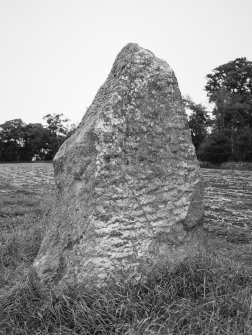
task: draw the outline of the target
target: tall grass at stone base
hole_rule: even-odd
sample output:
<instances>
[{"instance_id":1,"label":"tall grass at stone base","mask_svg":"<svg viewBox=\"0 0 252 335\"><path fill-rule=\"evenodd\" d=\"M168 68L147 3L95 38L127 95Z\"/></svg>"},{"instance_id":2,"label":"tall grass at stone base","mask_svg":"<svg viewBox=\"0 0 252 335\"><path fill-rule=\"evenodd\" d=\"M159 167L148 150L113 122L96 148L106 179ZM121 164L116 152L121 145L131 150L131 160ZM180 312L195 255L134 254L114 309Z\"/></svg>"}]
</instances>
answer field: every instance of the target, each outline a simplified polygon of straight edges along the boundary
<instances>
[{"instance_id":1,"label":"tall grass at stone base","mask_svg":"<svg viewBox=\"0 0 252 335\"><path fill-rule=\"evenodd\" d=\"M252 334L252 270L235 262L228 256L228 252L224 255L219 255L218 250L214 248L209 254L192 260L187 260L171 271L165 269L160 273L154 274L144 283L134 284L130 282L124 283L115 283L104 289L95 288L91 293L88 288L81 285L69 287L62 290L54 289L48 290L39 283L34 276L30 276L24 282L17 285L0 297L0 334L21 334L40 335L53 334L57 335L76 334L161 334L234 334Z\"/></svg>"},{"instance_id":2,"label":"tall grass at stone base","mask_svg":"<svg viewBox=\"0 0 252 335\"><path fill-rule=\"evenodd\" d=\"M0 248L0 335L45 335L49 334L62 335L93 334L97 335L114 334L139 335L146 334L164 334L168 335L187 334L196 335L220 334L227 335L252 334L252 267L246 266L239 254L239 248L225 242L221 240L210 238L206 248L206 254L194 259L184 261L181 265L172 270L164 268L162 272L153 274L145 283L120 282L112 284L105 289L96 288L92 291L82 285L68 287L63 290L55 289L47 289L41 285L34 275L26 276L36 256L47 224L47 219L49 214L47 206L44 202L38 207L34 206L35 216L25 216L14 230L10 230L6 236L2 236ZM246 250L251 258L250 250Z\"/></svg>"},{"instance_id":3,"label":"tall grass at stone base","mask_svg":"<svg viewBox=\"0 0 252 335\"><path fill-rule=\"evenodd\" d=\"M11 197L10 195L6 200L10 206L9 214L7 210L7 215L0 210L0 216L2 216L5 221L5 225L0 226L0 299L3 292L4 292L20 281L24 281L29 268L34 261L38 252L48 224L48 218L51 206L51 198L40 200L38 200L34 194L27 191L28 197L24 199L23 195L26 190L22 190L20 197L20 190L16 190ZM30 210L30 213L26 213L27 206ZM24 213L22 213L22 207Z\"/></svg>"}]
</instances>

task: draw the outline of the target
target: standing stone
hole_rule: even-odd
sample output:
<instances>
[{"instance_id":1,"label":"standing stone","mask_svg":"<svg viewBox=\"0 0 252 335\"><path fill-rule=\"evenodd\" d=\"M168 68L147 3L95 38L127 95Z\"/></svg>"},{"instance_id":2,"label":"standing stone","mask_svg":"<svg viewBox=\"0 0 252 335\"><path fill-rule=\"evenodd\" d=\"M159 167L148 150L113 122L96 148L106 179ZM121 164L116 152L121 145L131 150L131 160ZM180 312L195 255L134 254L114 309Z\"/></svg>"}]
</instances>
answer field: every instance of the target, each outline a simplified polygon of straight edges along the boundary
<instances>
[{"instance_id":1,"label":"standing stone","mask_svg":"<svg viewBox=\"0 0 252 335\"><path fill-rule=\"evenodd\" d=\"M62 145L54 159L55 180L57 188L57 197L51 216L49 227L33 268L42 282L57 284L82 282L91 285L103 285L111 278L138 278L161 267L179 263L186 257L195 255L199 250L203 212L203 190L199 168L194 149L175 74L166 62L158 58L151 52L140 47L136 44L128 44L120 52L106 81L99 91L74 134Z\"/></svg>"}]
</instances>

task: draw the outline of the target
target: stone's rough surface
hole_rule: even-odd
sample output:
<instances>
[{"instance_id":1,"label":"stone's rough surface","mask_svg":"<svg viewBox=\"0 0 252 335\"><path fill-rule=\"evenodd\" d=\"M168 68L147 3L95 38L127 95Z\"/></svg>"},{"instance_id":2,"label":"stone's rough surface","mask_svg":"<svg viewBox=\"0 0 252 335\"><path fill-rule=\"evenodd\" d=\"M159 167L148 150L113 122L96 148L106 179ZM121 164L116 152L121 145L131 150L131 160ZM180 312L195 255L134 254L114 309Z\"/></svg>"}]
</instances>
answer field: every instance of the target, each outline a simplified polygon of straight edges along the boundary
<instances>
[{"instance_id":1,"label":"stone's rough surface","mask_svg":"<svg viewBox=\"0 0 252 335\"><path fill-rule=\"evenodd\" d=\"M106 81L99 91L75 133L62 145L54 160L55 179L58 191L57 199L52 212L50 225L34 265L35 272L42 281L57 284L80 282L99 285L106 283L109 278L139 278L152 271L167 264L175 264L196 253L200 244L200 228L203 216L203 189L197 160L195 155L176 77L167 63L155 57L153 53L140 47L136 44L128 44L120 52Z\"/></svg>"}]
</instances>

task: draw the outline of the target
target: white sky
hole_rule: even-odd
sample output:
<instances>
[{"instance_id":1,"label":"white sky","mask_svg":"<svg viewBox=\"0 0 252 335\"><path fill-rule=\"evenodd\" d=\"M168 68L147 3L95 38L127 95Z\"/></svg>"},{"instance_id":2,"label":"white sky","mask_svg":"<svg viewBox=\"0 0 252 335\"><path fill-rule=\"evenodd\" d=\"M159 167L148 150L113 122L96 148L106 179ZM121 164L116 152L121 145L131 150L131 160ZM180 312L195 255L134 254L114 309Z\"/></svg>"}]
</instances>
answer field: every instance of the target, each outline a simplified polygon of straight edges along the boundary
<instances>
[{"instance_id":1,"label":"white sky","mask_svg":"<svg viewBox=\"0 0 252 335\"><path fill-rule=\"evenodd\" d=\"M0 0L0 123L19 117L25 122L42 122L42 117L49 113L62 113L73 122L78 123L91 103L98 89L104 82L111 69L114 59L123 46L130 42L134 42L154 52L156 56L166 60L175 72L183 95L190 95L195 102L207 104L207 98L204 89L206 75L218 66L239 57L245 57L252 61L252 0Z\"/></svg>"}]
</instances>

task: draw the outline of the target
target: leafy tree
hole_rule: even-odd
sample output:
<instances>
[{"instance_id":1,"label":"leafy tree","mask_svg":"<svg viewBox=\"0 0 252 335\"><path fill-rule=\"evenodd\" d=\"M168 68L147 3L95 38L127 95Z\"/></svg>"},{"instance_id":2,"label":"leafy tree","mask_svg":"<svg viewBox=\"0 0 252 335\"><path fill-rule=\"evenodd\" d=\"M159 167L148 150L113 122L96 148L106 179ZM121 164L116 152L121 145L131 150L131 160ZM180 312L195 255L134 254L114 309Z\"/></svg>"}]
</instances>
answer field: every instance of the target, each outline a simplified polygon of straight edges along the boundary
<instances>
[{"instance_id":1,"label":"leafy tree","mask_svg":"<svg viewBox=\"0 0 252 335\"><path fill-rule=\"evenodd\" d=\"M214 103L213 115L215 116L215 120L212 135L213 133L212 139L216 138L220 139L224 136L225 142L228 141L230 149L228 160L242 161L243 160L252 161L251 151L248 147L247 143L251 144L252 122L252 63L245 58L237 58L235 60L222 65L214 69L212 73L207 75L207 83L205 87L210 102Z\"/></svg>"},{"instance_id":2,"label":"leafy tree","mask_svg":"<svg viewBox=\"0 0 252 335\"><path fill-rule=\"evenodd\" d=\"M24 126L24 137L23 139L25 147L26 155L26 160L32 160L33 157L36 156L43 160L47 160L47 152L50 151L49 142L48 144L49 133L48 131L42 124L38 123L30 123L30 124Z\"/></svg>"},{"instance_id":3,"label":"leafy tree","mask_svg":"<svg viewBox=\"0 0 252 335\"><path fill-rule=\"evenodd\" d=\"M49 131L59 136L66 136L66 135L68 132L68 125L69 119L64 117L65 116L61 113L62 114L48 114L42 118L45 120L46 120L47 126L46 126Z\"/></svg>"},{"instance_id":4,"label":"leafy tree","mask_svg":"<svg viewBox=\"0 0 252 335\"><path fill-rule=\"evenodd\" d=\"M36 156L43 160L52 160L59 147L64 141L67 138L74 132L75 127L74 125L68 126L68 120L61 114L48 114L45 118L48 126L44 126L39 123L32 123L26 124L20 119L16 119L4 122L6 123L0 125L0 161L31 161L34 156Z\"/></svg>"},{"instance_id":5,"label":"leafy tree","mask_svg":"<svg viewBox=\"0 0 252 335\"><path fill-rule=\"evenodd\" d=\"M63 114L48 114L43 118L46 122L46 128L48 131L48 145L50 149L48 152L48 158L49 156L51 160L52 159L58 150L61 145L65 140L69 131L69 119L65 118Z\"/></svg>"},{"instance_id":6,"label":"leafy tree","mask_svg":"<svg viewBox=\"0 0 252 335\"><path fill-rule=\"evenodd\" d=\"M217 134L209 134L201 145L198 151L198 155L199 160L204 161L209 161L213 163L220 163L226 161L227 161L230 156L231 151L229 138L223 134L220 136Z\"/></svg>"},{"instance_id":7,"label":"leafy tree","mask_svg":"<svg viewBox=\"0 0 252 335\"><path fill-rule=\"evenodd\" d=\"M23 142L24 129L25 123L20 119L12 119L14 120L7 121L3 124L0 125L0 131L1 153L1 160L4 161L15 161L22 160L24 156L24 140Z\"/></svg>"},{"instance_id":8,"label":"leafy tree","mask_svg":"<svg viewBox=\"0 0 252 335\"><path fill-rule=\"evenodd\" d=\"M189 125L191 132L192 140L196 150L197 155L198 153L201 145L207 136L208 135L208 131L207 130L211 123L210 116L209 118L209 113L205 107L201 104L197 104L189 97L185 97L187 98L183 98L183 100L187 113L188 111Z\"/></svg>"}]
</instances>

